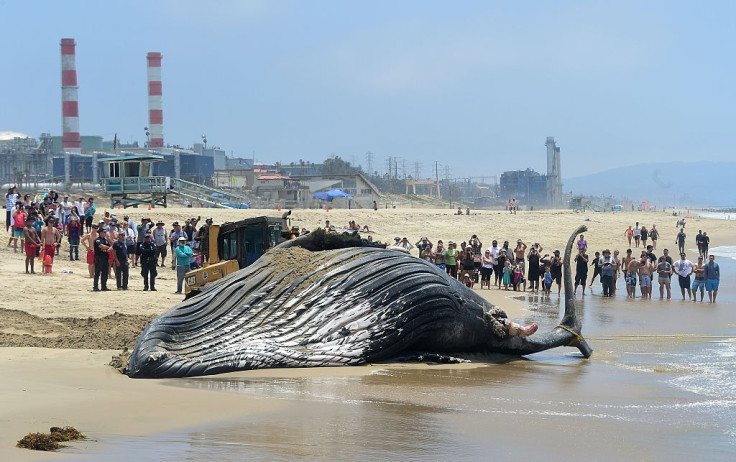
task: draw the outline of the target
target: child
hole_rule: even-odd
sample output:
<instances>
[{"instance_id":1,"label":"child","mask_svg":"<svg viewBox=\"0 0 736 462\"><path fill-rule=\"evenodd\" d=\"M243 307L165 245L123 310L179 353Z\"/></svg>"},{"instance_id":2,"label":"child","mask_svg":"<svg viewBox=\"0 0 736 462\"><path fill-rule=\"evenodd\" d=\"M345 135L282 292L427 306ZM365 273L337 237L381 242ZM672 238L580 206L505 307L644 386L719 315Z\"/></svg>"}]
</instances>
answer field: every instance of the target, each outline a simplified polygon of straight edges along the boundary
<instances>
[{"instance_id":1,"label":"child","mask_svg":"<svg viewBox=\"0 0 736 462\"><path fill-rule=\"evenodd\" d=\"M522 292L526 290L526 282L524 278L523 271L523 267L520 265L518 265L515 270L514 275L514 291L519 290L519 286L523 286Z\"/></svg>"},{"instance_id":2,"label":"child","mask_svg":"<svg viewBox=\"0 0 736 462\"><path fill-rule=\"evenodd\" d=\"M550 266L545 266L544 281L544 294L549 297L552 284L552 277L550 269Z\"/></svg>"},{"instance_id":3,"label":"child","mask_svg":"<svg viewBox=\"0 0 736 462\"><path fill-rule=\"evenodd\" d=\"M512 269L509 261L506 261L504 266L503 273L503 282L505 290L508 290L509 286L511 283L511 273Z\"/></svg>"}]
</instances>

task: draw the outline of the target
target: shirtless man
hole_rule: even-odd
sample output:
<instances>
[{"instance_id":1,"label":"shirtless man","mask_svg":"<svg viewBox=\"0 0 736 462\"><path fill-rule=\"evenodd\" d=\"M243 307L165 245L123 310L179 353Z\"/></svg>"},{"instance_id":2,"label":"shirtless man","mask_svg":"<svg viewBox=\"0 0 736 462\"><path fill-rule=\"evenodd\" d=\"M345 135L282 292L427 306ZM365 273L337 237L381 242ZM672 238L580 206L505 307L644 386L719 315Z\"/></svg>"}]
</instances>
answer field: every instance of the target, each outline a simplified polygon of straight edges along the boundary
<instances>
[{"instance_id":1,"label":"shirtless man","mask_svg":"<svg viewBox=\"0 0 736 462\"><path fill-rule=\"evenodd\" d=\"M525 253L527 246L520 238L517 242L517 245L514 251L516 265L520 265L522 268L522 273L524 273L525 261Z\"/></svg>"},{"instance_id":2,"label":"shirtless man","mask_svg":"<svg viewBox=\"0 0 736 462\"><path fill-rule=\"evenodd\" d=\"M639 262L638 271L642 299L651 299L652 277L653 267L646 253L647 252L642 252Z\"/></svg>"},{"instance_id":3,"label":"shirtless man","mask_svg":"<svg viewBox=\"0 0 736 462\"><path fill-rule=\"evenodd\" d=\"M30 265L30 273L35 275L34 264L36 256L36 248L40 246L41 242L37 232L33 226L31 220L27 220L23 230L25 241L25 254L26 252L25 268L27 275L29 272L29 263Z\"/></svg>"},{"instance_id":4,"label":"shirtless man","mask_svg":"<svg viewBox=\"0 0 736 462\"><path fill-rule=\"evenodd\" d=\"M57 242L60 242L61 237L58 229L56 228L54 219L49 219L47 222L47 226L43 228L41 235L41 243L43 246L45 258L44 259L48 256L51 256L52 262L56 251L56 246Z\"/></svg>"},{"instance_id":5,"label":"shirtless man","mask_svg":"<svg viewBox=\"0 0 736 462\"><path fill-rule=\"evenodd\" d=\"M84 247L86 251L86 261L88 265L88 269L90 278L94 278L94 252L93 248L94 242L98 237L97 228L98 227L96 224L91 226L90 230L91 232L84 235L81 240L81 243Z\"/></svg>"},{"instance_id":6,"label":"shirtless man","mask_svg":"<svg viewBox=\"0 0 736 462\"><path fill-rule=\"evenodd\" d=\"M626 276L627 298L635 298L635 293L637 278L639 264L639 260L632 258L629 262L626 267ZM631 255L627 255L628 258Z\"/></svg>"},{"instance_id":7,"label":"shirtless man","mask_svg":"<svg viewBox=\"0 0 736 462\"><path fill-rule=\"evenodd\" d=\"M667 300L671 300L671 283L672 267L671 263L667 262L664 256L660 256L657 268L658 277L660 296L661 301L664 297L664 291L666 288L667 296Z\"/></svg>"},{"instance_id":8,"label":"shirtless man","mask_svg":"<svg viewBox=\"0 0 736 462\"><path fill-rule=\"evenodd\" d=\"M694 278L691 289L692 289L692 301L697 301L697 295L698 289L700 292L700 301L703 302L705 289L705 268L704 259L701 254L698 258L697 263L693 265L693 272Z\"/></svg>"}]
</instances>

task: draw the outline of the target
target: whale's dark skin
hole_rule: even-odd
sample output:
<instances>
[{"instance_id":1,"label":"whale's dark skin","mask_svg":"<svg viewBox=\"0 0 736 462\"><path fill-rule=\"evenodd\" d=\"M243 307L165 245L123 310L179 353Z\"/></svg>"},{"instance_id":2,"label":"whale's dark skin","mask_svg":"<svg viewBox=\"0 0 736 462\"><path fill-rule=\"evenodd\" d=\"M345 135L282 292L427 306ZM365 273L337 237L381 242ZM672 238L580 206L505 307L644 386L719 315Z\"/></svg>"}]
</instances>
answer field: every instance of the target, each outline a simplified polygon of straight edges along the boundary
<instances>
[{"instance_id":1,"label":"whale's dark skin","mask_svg":"<svg viewBox=\"0 0 736 462\"><path fill-rule=\"evenodd\" d=\"M576 235L587 230L582 226L571 235L566 247L564 265L565 305L564 316L559 326L550 331L523 338L509 335L503 321L505 314L477 294L429 263L399 251L373 247L354 236L341 238L318 232L284 243L268 252L252 265L214 283L197 296L183 302L153 321L140 335L125 372L132 378L186 377L262 368L355 365L429 353L433 358L450 359L452 355L491 353L521 356L560 346L575 346L587 359L592 351L580 334L581 327L575 315L575 303L570 269L571 251Z\"/></svg>"}]
</instances>

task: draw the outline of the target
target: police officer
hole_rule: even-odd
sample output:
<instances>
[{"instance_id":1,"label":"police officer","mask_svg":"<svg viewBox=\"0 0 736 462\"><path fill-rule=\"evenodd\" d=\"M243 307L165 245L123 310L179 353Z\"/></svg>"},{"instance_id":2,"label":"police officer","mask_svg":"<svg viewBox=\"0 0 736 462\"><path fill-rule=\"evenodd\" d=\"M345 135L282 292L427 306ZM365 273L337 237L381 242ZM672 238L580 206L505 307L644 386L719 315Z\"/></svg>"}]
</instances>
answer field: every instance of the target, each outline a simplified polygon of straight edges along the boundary
<instances>
[{"instance_id":1,"label":"police officer","mask_svg":"<svg viewBox=\"0 0 736 462\"><path fill-rule=\"evenodd\" d=\"M107 286L107 281L109 273L109 253L112 249L104 230L104 222L100 222L99 227L102 231L98 235L93 244L94 252L94 280L93 291L107 291L111 290ZM101 290L98 283L101 278Z\"/></svg>"},{"instance_id":2,"label":"police officer","mask_svg":"<svg viewBox=\"0 0 736 462\"><path fill-rule=\"evenodd\" d=\"M152 291L156 291L155 284L155 278L157 275L157 271L156 267L158 254L156 245L152 240L151 232L147 232L144 237L143 242L140 246L140 254L141 274L143 278L144 286L144 291L150 290Z\"/></svg>"}]
</instances>

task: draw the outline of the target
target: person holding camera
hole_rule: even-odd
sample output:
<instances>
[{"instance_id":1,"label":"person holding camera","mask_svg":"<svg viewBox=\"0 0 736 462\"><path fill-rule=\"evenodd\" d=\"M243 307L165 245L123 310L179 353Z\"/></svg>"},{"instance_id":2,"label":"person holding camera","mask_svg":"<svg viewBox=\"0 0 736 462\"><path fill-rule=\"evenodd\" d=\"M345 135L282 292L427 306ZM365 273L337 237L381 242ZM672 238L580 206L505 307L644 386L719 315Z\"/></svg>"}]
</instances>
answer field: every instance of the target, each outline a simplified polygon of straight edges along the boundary
<instances>
[{"instance_id":1,"label":"person holding camera","mask_svg":"<svg viewBox=\"0 0 736 462\"><path fill-rule=\"evenodd\" d=\"M609 249L605 249L602 256L599 260L598 264L601 270L601 274L600 278L603 286L603 297L613 297L612 285L613 277L616 261L611 257L611 253Z\"/></svg>"}]
</instances>

